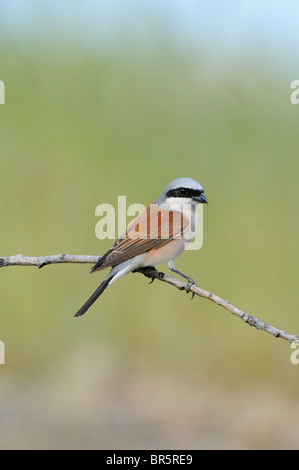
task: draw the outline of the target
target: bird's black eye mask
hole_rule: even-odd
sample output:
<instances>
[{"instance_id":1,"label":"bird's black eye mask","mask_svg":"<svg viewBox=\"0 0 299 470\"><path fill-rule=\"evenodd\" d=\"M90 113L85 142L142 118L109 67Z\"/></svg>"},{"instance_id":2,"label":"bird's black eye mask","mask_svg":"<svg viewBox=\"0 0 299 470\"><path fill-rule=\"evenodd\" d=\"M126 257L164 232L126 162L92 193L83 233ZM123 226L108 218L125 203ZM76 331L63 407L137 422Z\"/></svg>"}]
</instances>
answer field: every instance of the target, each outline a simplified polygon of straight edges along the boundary
<instances>
[{"instance_id":1,"label":"bird's black eye mask","mask_svg":"<svg viewBox=\"0 0 299 470\"><path fill-rule=\"evenodd\" d=\"M194 189L186 188L181 187L176 189L170 190L166 193L166 197L168 198L173 197L182 198L188 198L199 197L204 191L203 189L199 190Z\"/></svg>"}]
</instances>

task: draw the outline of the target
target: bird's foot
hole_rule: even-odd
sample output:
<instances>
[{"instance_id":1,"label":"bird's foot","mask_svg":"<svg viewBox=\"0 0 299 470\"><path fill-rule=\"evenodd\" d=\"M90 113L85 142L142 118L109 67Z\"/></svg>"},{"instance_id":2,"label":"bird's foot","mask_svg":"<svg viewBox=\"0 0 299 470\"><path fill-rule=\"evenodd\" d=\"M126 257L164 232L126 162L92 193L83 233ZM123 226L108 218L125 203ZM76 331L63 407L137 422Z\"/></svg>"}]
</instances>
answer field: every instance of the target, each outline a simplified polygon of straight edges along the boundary
<instances>
[{"instance_id":1,"label":"bird's foot","mask_svg":"<svg viewBox=\"0 0 299 470\"><path fill-rule=\"evenodd\" d=\"M192 278L188 278L188 282L186 287L185 289L187 294L191 292L191 288L192 286L197 287L198 287L196 283ZM192 291L191 299L192 301L195 295L194 291L193 293Z\"/></svg>"},{"instance_id":2,"label":"bird's foot","mask_svg":"<svg viewBox=\"0 0 299 470\"><path fill-rule=\"evenodd\" d=\"M164 278L165 274L161 272L160 272L154 267L143 267L145 268L140 268L136 270L132 271L134 272L132 273L139 272L143 274L147 277L151 279L152 280L148 283L151 284L152 284L156 278L156 276L153 276L152 273L153 271L158 274L157 275L157 276L161 281Z\"/></svg>"},{"instance_id":3,"label":"bird's foot","mask_svg":"<svg viewBox=\"0 0 299 470\"><path fill-rule=\"evenodd\" d=\"M166 275L162 272L160 272L154 268L154 270L157 274L157 277L159 280L163 280L165 276ZM149 284L152 284L156 278L156 277L152 276L151 275L149 272L148 274L144 274L147 275L149 277L151 277L151 282L150 280Z\"/></svg>"}]
</instances>

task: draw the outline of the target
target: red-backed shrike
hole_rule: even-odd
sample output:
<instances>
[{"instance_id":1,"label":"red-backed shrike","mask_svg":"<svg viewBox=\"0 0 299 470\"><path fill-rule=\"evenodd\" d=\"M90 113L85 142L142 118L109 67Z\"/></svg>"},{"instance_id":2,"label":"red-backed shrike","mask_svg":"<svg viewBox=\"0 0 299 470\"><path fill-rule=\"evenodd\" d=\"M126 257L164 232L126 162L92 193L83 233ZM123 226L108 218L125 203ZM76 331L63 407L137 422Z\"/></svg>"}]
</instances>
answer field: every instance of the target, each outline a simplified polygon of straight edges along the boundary
<instances>
[{"instance_id":1,"label":"red-backed shrike","mask_svg":"<svg viewBox=\"0 0 299 470\"><path fill-rule=\"evenodd\" d=\"M127 273L144 268L152 267L167 262L170 270L186 278L190 284L194 284L193 279L175 269L173 260L181 254L194 236L197 226L197 213L195 209L196 204L209 202L204 194L204 190L198 182L190 178L179 178L172 181L166 188L163 194L131 223L123 235L116 241L108 252L97 261L91 272L99 271L108 267L112 268L108 275L92 295L76 314L76 317L82 316L109 285Z\"/></svg>"}]
</instances>

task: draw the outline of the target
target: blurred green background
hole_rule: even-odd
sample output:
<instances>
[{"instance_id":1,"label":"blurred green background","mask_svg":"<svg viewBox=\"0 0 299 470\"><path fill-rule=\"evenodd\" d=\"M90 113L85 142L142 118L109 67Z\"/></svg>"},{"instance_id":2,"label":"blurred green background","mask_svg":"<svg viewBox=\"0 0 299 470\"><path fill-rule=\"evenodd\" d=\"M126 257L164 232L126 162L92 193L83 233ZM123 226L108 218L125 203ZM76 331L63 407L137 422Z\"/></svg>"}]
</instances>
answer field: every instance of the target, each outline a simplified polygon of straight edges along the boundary
<instances>
[{"instance_id":1,"label":"blurred green background","mask_svg":"<svg viewBox=\"0 0 299 470\"><path fill-rule=\"evenodd\" d=\"M95 238L95 207L102 202L116 204L118 195L126 195L128 204L138 202L147 204L160 195L170 180L182 176L194 177L203 185L210 204L204 208L204 244L202 250L185 252L176 262L177 268L193 276L200 287L216 293L252 315L293 335L299 332L297 299L298 277L298 108L290 103L290 82L299 78L295 65L281 52L262 50L257 44L244 46L233 55L215 35L210 46L197 37L188 44L178 41L176 30L169 32L164 17L150 11L150 2L144 2L136 22L122 18L114 1L111 17L117 17L117 33L109 44L95 33L96 19L89 33L89 15L103 21L101 11L109 2L62 3L65 10L72 7L72 23L52 6L52 12L30 1L32 16L25 29L19 24L24 1L14 11L8 8L9 2L1 2L0 78L6 86L6 104L0 106L1 160L0 210L1 218L1 257L21 253L33 256L62 253L102 255L112 242ZM103 279L104 272L89 276L89 265L57 265L44 268L11 267L0 269L1 291L0 338L6 346L6 364L0 367L0 448L126 448L299 448L298 417L299 367L290 363L291 345L250 327L209 301L191 297L157 281L149 286L142 275L130 274L113 285L84 317L74 320L73 315ZM271 23L264 3L263 12L267 41ZM208 2L200 3L203 15ZM252 44L257 40L252 29ZM82 30L89 41L82 40Z\"/></svg>"}]
</instances>

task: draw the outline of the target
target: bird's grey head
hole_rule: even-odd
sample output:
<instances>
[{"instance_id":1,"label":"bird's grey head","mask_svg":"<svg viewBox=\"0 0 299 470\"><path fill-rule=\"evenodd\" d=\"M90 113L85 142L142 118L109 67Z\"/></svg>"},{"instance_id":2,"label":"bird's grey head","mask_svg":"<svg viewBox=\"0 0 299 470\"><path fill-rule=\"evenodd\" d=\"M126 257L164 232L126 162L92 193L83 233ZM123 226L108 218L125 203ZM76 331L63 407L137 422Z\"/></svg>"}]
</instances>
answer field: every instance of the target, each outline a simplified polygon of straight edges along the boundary
<instances>
[{"instance_id":1,"label":"bird's grey head","mask_svg":"<svg viewBox=\"0 0 299 470\"><path fill-rule=\"evenodd\" d=\"M185 178L178 178L170 182L167 186L164 192L157 201L160 203L173 201L174 202L176 201L181 204L188 204L208 203L207 199L204 195L204 190L202 186L195 180L191 178L183 177Z\"/></svg>"}]
</instances>

